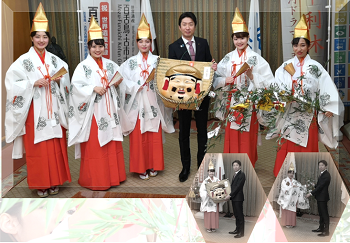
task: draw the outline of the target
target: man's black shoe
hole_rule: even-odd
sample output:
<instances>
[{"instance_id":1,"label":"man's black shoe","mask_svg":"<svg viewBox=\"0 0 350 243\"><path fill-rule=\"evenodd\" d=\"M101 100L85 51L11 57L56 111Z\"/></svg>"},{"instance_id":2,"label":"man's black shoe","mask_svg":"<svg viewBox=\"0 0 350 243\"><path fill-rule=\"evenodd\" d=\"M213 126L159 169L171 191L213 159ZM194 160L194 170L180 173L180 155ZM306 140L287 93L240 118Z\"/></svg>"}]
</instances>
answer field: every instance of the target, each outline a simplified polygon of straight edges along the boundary
<instances>
[{"instance_id":1,"label":"man's black shoe","mask_svg":"<svg viewBox=\"0 0 350 243\"><path fill-rule=\"evenodd\" d=\"M187 180L190 173L190 170L188 169L182 169L181 173L179 175L179 181L181 182L185 182Z\"/></svg>"},{"instance_id":2,"label":"man's black shoe","mask_svg":"<svg viewBox=\"0 0 350 243\"><path fill-rule=\"evenodd\" d=\"M239 238L244 237L244 234L242 233L238 233L238 234L233 237L235 238Z\"/></svg>"}]
</instances>

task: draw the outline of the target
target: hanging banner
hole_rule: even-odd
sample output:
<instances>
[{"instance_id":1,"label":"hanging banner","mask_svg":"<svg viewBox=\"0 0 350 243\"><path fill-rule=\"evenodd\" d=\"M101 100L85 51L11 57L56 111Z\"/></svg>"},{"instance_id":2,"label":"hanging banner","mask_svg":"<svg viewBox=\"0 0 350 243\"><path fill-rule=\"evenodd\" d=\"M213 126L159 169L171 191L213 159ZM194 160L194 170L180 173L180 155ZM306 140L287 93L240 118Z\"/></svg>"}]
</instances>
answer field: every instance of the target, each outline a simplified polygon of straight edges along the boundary
<instances>
[{"instance_id":1,"label":"hanging banner","mask_svg":"<svg viewBox=\"0 0 350 243\"><path fill-rule=\"evenodd\" d=\"M137 55L138 51L136 39L136 34L138 26L140 19L140 0L114 0L112 3L113 10L112 21L114 25L113 30L116 32L113 36L114 42L112 48L114 55L113 60L119 65L125 61L132 56Z\"/></svg>"},{"instance_id":2,"label":"hanging banner","mask_svg":"<svg viewBox=\"0 0 350 243\"><path fill-rule=\"evenodd\" d=\"M331 76L337 86L340 97L343 102L345 106L350 106L350 89L349 91L350 83L350 69L349 65L350 61L350 51L349 40L350 36L349 32L350 28L350 7L347 3L348 1L341 0L333 1L332 10L332 28L331 32L333 36L332 35L331 52Z\"/></svg>"},{"instance_id":3,"label":"hanging banner","mask_svg":"<svg viewBox=\"0 0 350 243\"><path fill-rule=\"evenodd\" d=\"M80 46L80 61L84 60L89 53L87 44L89 27L91 15L96 19L102 30L105 42L105 51L103 57L110 59L120 65L130 57L137 54L138 50L136 40L136 33L140 18L140 0L85 0L81 0L79 5L80 9L78 11L78 18L80 18L80 40L79 38Z\"/></svg>"},{"instance_id":4,"label":"hanging banner","mask_svg":"<svg viewBox=\"0 0 350 243\"><path fill-rule=\"evenodd\" d=\"M318 1L310 0L281 0L282 28L283 54L283 60L286 61L294 56L293 49L291 43L294 33L294 29L299 20L303 14L305 14L308 25L310 32L311 44L311 48L309 52L311 58L317 61L323 65L327 62L327 42L328 36L327 29L328 17L328 13L326 7L328 3L328 0L316 0Z\"/></svg>"}]
</instances>

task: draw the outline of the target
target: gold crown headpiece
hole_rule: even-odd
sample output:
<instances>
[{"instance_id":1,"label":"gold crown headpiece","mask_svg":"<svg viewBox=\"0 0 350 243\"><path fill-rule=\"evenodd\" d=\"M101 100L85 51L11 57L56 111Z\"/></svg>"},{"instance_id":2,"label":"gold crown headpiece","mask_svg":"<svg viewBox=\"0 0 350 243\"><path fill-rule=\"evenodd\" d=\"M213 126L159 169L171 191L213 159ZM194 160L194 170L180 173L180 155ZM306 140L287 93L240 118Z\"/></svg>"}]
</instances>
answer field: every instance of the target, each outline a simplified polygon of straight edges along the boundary
<instances>
[{"instance_id":1,"label":"gold crown headpiece","mask_svg":"<svg viewBox=\"0 0 350 243\"><path fill-rule=\"evenodd\" d=\"M35 31L40 31L49 32L48 20L45 13L42 3L40 2L33 20L32 28L31 29L31 33Z\"/></svg>"},{"instance_id":2,"label":"gold crown headpiece","mask_svg":"<svg viewBox=\"0 0 350 243\"><path fill-rule=\"evenodd\" d=\"M90 24L88 32L88 43L90 40L103 39L102 30L100 26L98 24L93 15L92 15L90 20Z\"/></svg>"},{"instance_id":3,"label":"gold crown headpiece","mask_svg":"<svg viewBox=\"0 0 350 243\"><path fill-rule=\"evenodd\" d=\"M212 160L210 160L208 168L208 170L215 170L214 164L213 164Z\"/></svg>"},{"instance_id":4,"label":"gold crown headpiece","mask_svg":"<svg viewBox=\"0 0 350 243\"><path fill-rule=\"evenodd\" d=\"M141 39L143 38L152 39L149 23L148 23L146 18L144 14L144 12L141 17L141 18L137 31L136 39Z\"/></svg>"},{"instance_id":5,"label":"gold crown headpiece","mask_svg":"<svg viewBox=\"0 0 350 243\"><path fill-rule=\"evenodd\" d=\"M303 15L295 27L294 32L294 38L304 38L309 40L310 42L310 37L309 30L306 19L305 15L303 13Z\"/></svg>"},{"instance_id":6,"label":"gold crown headpiece","mask_svg":"<svg viewBox=\"0 0 350 243\"><path fill-rule=\"evenodd\" d=\"M236 8L233 20L232 21L232 29L233 33L245 32L249 33L248 29L246 25L246 23L243 18L237 6Z\"/></svg>"}]
</instances>

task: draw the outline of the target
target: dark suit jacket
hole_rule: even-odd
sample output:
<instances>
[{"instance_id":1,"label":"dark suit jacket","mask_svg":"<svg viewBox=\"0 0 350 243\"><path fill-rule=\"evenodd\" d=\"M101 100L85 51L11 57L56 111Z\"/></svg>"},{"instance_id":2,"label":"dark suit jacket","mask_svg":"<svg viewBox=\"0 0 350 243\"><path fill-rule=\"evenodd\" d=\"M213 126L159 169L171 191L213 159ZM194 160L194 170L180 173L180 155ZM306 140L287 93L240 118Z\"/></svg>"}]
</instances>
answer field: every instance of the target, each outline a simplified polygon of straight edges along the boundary
<instances>
[{"instance_id":1,"label":"dark suit jacket","mask_svg":"<svg viewBox=\"0 0 350 243\"><path fill-rule=\"evenodd\" d=\"M169 53L168 58L171 59L184 60L191 61L191 58L187 50L187 48L184 42L183 41L182 37L181 37L173 43L169 45ZM212 58L207 40L202 38L196 37L194 37L196 46L196 50L195 61L210 62L212 61Z\"/></svg>"},{"instance_id":2,"label":"dark suit jacket","mask_svg":"<svg viewBox=\"0 0 350 243\"><path fill-rule=\"evenodd\" d=\"M243 187L245 183L245 174L244 174L241 169L237 174L232 180L231 185L231 192L230 194L231 198L229 198L233 201L244 201Z\"/></svg>"},{"instance_id":3,"label":"dark suit jacket","mask_svg":"<svg viewBox=\"0 0 350 243\"><path fill-rule=\"evenodd\" d=\"M328 170L325 170L321 175L318 180L315 186L315 188L311 193L316 199L318 201L329 201L330 199L328 191L328 189L331 179L330 172L329 174Z\"/></svg>"}]
</instances>

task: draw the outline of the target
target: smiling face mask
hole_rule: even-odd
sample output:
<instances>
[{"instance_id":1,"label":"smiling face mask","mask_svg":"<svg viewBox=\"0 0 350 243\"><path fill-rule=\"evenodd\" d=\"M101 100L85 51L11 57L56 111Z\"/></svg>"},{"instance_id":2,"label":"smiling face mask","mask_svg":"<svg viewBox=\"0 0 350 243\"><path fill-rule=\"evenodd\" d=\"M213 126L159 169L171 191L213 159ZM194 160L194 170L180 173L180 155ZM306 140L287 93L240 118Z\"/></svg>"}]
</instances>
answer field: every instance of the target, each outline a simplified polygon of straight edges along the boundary
<instances>
[{"instance_id":1,"label":"smiling face mask","mask_svg":"<svg viewBox=\"0 0 350 243\"><path fill-rule=\"evenodd\" d=\"M181 64L173 67L168 70L165 75L163 89L159 92L165 97L183 103L187 101L195 95L200 93L201 87L201 83L202 75L199 70L191 66L185 64Z\"/></svg>"}]
</instances>

